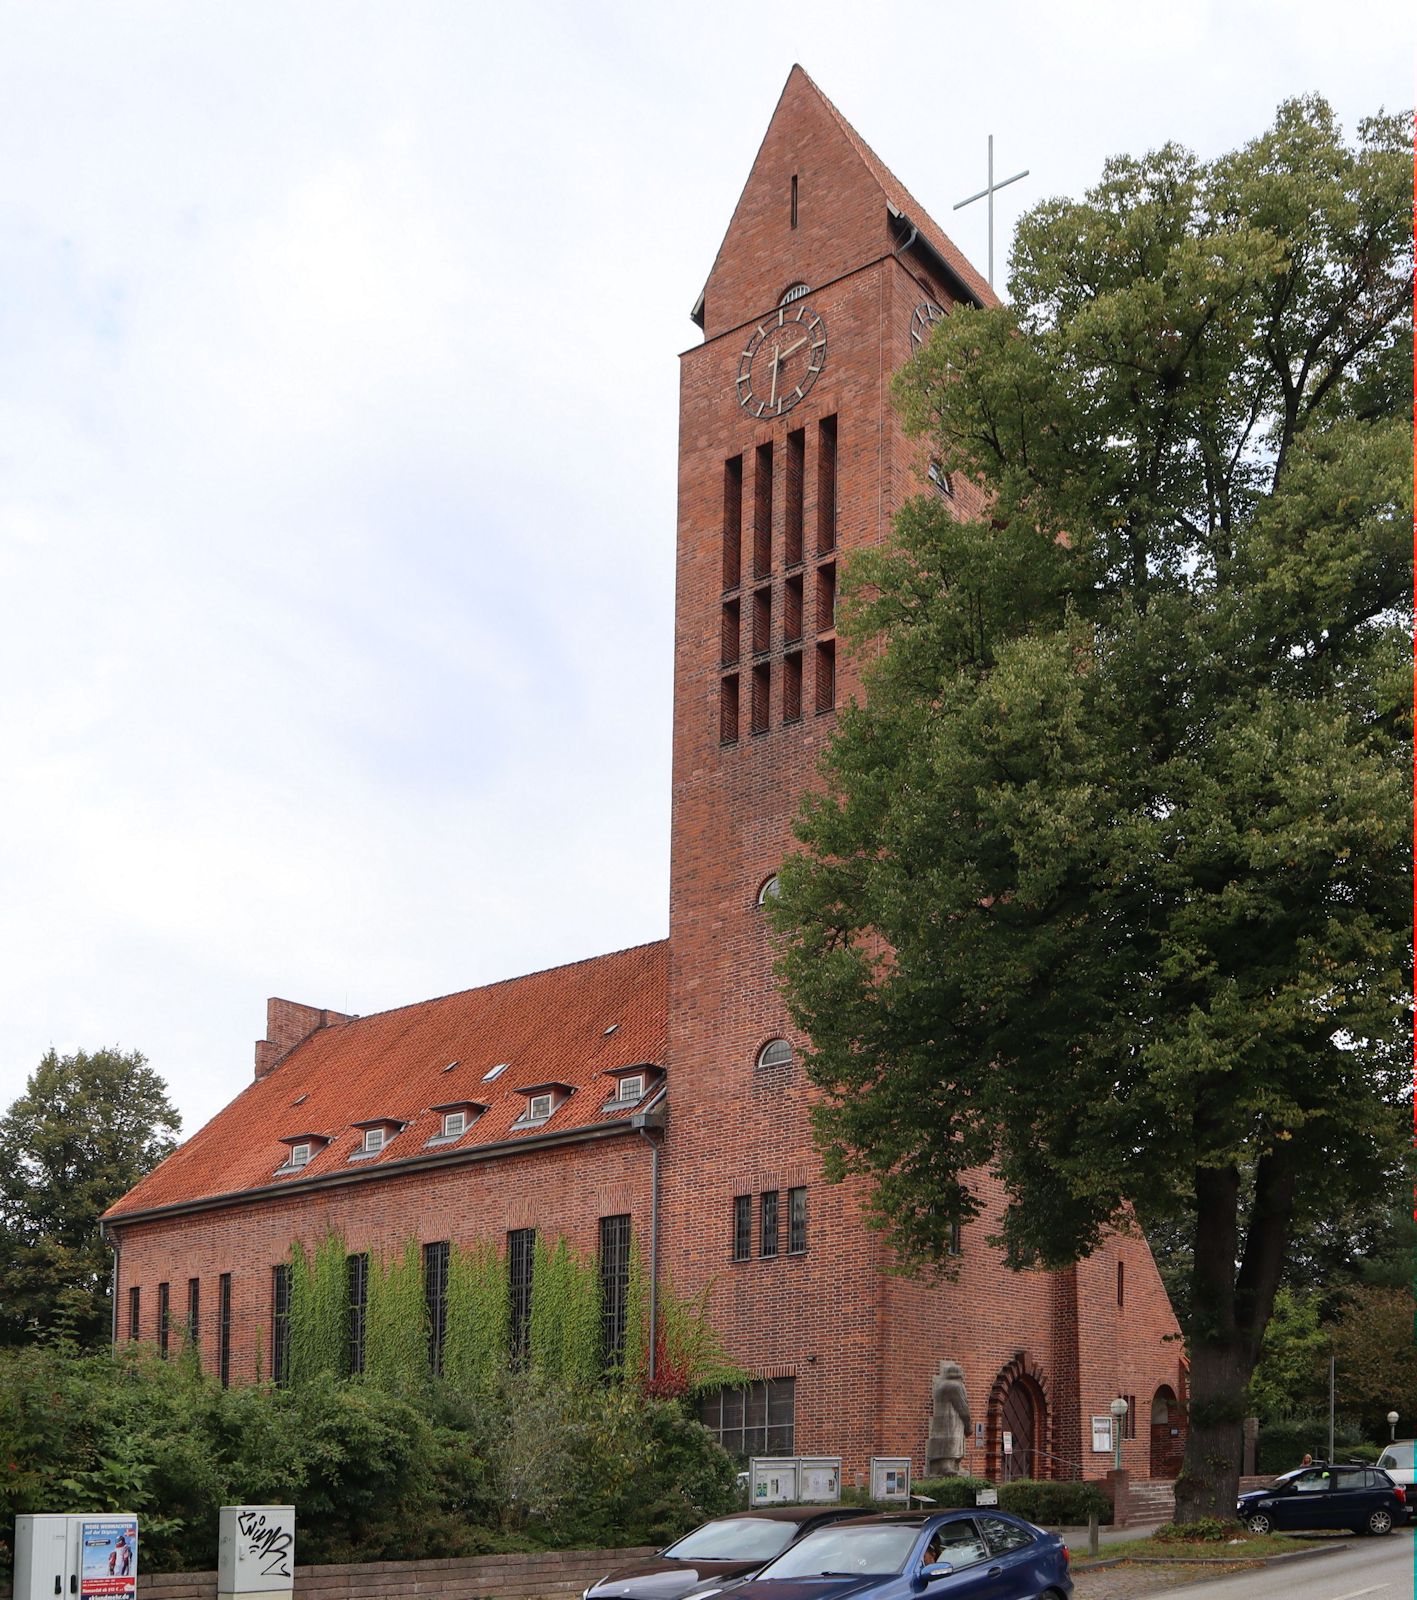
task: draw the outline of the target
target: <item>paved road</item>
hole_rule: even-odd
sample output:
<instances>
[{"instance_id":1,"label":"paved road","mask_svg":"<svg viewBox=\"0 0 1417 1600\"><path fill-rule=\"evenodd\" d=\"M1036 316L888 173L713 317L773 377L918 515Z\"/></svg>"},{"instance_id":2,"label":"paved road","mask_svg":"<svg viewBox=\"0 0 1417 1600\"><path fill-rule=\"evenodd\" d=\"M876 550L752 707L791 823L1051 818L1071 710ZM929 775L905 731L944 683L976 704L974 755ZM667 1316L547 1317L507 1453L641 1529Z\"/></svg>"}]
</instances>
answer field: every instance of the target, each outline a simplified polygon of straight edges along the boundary
<instances>
[{"instance_id":1,"label":"paved road","mask_svg":"<svg viewBox=\"0 0 1417 1600\"><path fill-rule=\"evenodd\" d=\"M1414 1536L1410 1528L1376 1540L1346 1536L1314 1536L1293 1540L1297 1548L1324 1541L1348 1546L1316 1557L1218 1575L1208 1568L1132 1563L1100 1570L1075 1572L1076 1600L1161 1600L1165 1596L1184 1594L1185 1600L1412 1600L1417 1587L1414 1583Z\"/></svg>"}]
</instances>

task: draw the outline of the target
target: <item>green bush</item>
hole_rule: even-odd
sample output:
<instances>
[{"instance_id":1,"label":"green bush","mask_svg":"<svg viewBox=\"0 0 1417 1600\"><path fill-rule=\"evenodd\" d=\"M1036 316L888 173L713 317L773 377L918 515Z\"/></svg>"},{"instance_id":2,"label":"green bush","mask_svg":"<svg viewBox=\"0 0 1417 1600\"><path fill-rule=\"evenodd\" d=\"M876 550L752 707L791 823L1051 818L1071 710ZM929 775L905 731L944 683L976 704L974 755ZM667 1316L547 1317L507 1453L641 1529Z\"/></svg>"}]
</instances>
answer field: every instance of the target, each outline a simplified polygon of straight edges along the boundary
<instances>
[{"instance_id":1,"label":"green bush","mask_svg":"<svg viewBox=\"0 0 1417 1600\"><path fill-rule=\"evenodd\" d=\"M911 1483L912 1493L930 1497L939 1509L973 1507L976 1503L975 1497L978 1490L992 1488L993 1484L985 1478L965 1476L952 1476L936 1479L924 1479Z\"/></svg>"},{"instance_id":2,"label":"green bush","mask_svg":"<svg viewBox=\"0 0 1417 1600\"><path fill-rule=\"evenodd\" d=\"M1000 1508L1038 1524L1053 1527L1085 1524L1095 1511L1101 1524L1110 1524L1113 1518L1112 1503L1106 1491L1098 1484L1090 1482L1024 1479L1002 1484L999 1489Z\"/></svg>"},{"instance_id":3,"label":"green bush","mask_svg":"<svg viewBox=\"0 0 1417 1600\"><path fill-rule=\"evenodd\" d=\"M1163 1542L1196 1543L1213 1543L1225 1541L1237 1535L1238 1527L1237 1522L1216 1518L1202 1518L1188 1523L1167 1523L1158 1528L1153 1536L1155 1540Z\"/></svg>"}]
</instances>

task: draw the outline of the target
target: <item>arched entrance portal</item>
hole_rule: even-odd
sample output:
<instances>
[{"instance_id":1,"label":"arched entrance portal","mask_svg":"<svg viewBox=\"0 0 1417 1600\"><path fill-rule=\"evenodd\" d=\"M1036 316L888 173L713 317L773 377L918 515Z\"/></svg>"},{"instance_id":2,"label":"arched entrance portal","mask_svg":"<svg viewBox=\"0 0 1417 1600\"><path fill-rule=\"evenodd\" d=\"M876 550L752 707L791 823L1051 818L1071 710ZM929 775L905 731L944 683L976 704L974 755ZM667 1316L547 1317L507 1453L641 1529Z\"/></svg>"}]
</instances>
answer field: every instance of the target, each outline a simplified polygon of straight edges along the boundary
<instances>
[{"instance_id":1,"label":"arched entrance portal","mask_svg":"<svg viewBox=\"0 0 1417 1600\"><path fill-rule=\"evenodd\" d=\"M1047 1395L1042 1373L1028 1362L1026 1353L1021 1352L1000 1373L990 1392L988 1423L987 1472L996 1481L1055 1477L1049 1442L1049 1415Z\"/></svg>"},{"instance_id":2,"label":"arched entrance portal","mask_svg":"<svg viewBox=\"0 0 1417 1600\"><path fill-rule=\"evenodd\" d=\"M1184 1454L1184 1437L1176 1393L1167 1385L1161 1385L1156 1391L1151 1404L1150 1427L1150 1475L1154 1478L1175 1478L1180 1472Z\"/></svg>"}]
</instances>

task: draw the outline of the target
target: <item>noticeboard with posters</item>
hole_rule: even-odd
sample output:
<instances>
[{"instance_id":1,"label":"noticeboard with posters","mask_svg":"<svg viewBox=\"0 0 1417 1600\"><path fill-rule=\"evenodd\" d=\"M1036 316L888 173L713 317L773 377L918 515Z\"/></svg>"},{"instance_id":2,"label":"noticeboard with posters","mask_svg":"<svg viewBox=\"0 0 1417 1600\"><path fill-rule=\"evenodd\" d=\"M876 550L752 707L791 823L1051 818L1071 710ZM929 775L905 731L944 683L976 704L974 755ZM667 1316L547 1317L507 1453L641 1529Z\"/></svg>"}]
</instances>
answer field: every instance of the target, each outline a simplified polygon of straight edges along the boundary
<instances>
[{"instance_id":1,"label":"noticeboard with posters","mask_svg":"<svg viewBox=\"0 0 1417 1600\"><path fill-rule=\"evenodd\" d=\"M910 1496L911 1458L896 1458L872 1457L871 1462L870 1482L872 1499L879 1501L895 1501L908 1504Z\"/></svg>"},{"instance_id":2,"label":"noticeboard with posters","mask_svg":"<svg viewBox=\"0 0 1417 1600\"><path fill-rule=\"evenodd\" d=\"M1092 1453L1110 1454L1112 1450L1112 1419L1110 1415L1095 1415L1091 1417Z\"/></svg>"},{"instance_id":3,"label":"noticeboard with posters","mask_svg":"<svg viewBox=\"0 0 1417 1600\"><path fill-rule=\"evenodd\" d=\"M128 1516L83 1517L79 1523L79 1589L81 1600L136 1600L138 1564L138 1530L136 1518Z\"/></svg>"},{"instance_id":4,"label":"noticeboard with posters","mask_svg":"<svg viewBox=\"0 0 1417 1600\"><path fill-rule=\"evenodd\" d=\"M751 1458L750 1463L750 1504L754 1506L795 1502L798 1498L798 1458Z\"/></svg>"},{"instance_id":5,"label":"noticeboard with posters","mask_svg":"<svg viewBox=\"0 0 1417 1600\"><path fill-rule=\"evenodd\" d=\"M838 1502L841 1498L841 1458L805 1457L799 1459L799 1499L804 1502Z\"/></svg>"}]
</instances>

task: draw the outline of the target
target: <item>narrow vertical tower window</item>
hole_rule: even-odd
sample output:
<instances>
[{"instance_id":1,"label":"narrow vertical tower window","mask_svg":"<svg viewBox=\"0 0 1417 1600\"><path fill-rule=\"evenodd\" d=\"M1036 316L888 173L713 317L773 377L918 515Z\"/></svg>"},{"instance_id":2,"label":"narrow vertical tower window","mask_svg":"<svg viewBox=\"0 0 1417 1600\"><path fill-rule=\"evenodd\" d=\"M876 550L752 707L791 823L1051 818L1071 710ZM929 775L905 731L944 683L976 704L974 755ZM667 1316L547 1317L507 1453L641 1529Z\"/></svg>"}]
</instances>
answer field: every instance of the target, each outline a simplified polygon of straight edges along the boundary
<instances>
[{"instance_id":1,"label":"narrow vertical tower window","mask_svg":"<svg viewBox=\"0 0 1417 1600\"><path fill-rule=\"evenodd\" d=\"M741 574L741 545L743 466L743 458L740 454L725 461L724 482L723 533L723 588L729 591L739 585Z\"/></svg>"},{"instance_id":2,"label":"narrow vertical tower window","mask_svg":"<svg viewBox=\"0 0 1417 1600\"><path fill-rule=\"evenodd\" d=\"M773 475L773 444L769 442L757 447L755 463L754 507L754 576L761 579L771 573L772 557Z\"/></svg>"},{"instance_id":3,"label":"narrow vertical tower window","mask_svg":"<svg viewBox=\"0 0 1417 1600\"><path fill-rule=\"evenodd\" d=\"M764 663L754 667L752 675L751 718L751 733L758 734L767 732L769 727L769 709L771 689L771 670L768 664Z\"/></svg>"},{"instance_id":4,"label":"narrow vertical tower window","mask_svg":"<svg viewBox=\"0 0 1417 1600\"><path fill-rule=\"evenodd\" d=\"M837 417L831 416L821 420L818 425L817 478L817 552L822 555L836 548L837 452Z\"/></svg>"},{"instance_id":5,"label":"narrow vertical tower window","mask_svg":"<svg viewBox=\"0 0 1417 1600\"><path fill-rule=\"evenodd\" d=\"M783 659L782 702L782 719L785 724L801 720L802 662L802 655L799 651L786 654Z\"/></svg>"},{"instance_id":6,"label":"narrow vertical tower window","mask_svg":"<svg viewBox=\"0 0 1417 1600\"><path fill-rule=\"evenodd\" d=\"M798 175L793 174L791 178L790 193L790 225L792 229L796 229L798 225L798 208L799 186Z\"/></svg>"},{"instance_id":7,"label":"narrow vertical tower window","mask_svg":"<svg viewBox=\"0 0 1417 1600\"><path fill-rule=\"evenodd\" d=\"M785 477L784 529L784 566L791 568L803 560L803 517L805 442L805 430L799 429L788 434Z\"/></svg>"},{"instance_id":8,"label":"narrow vertical tower window","mask_svg":"<svg viewBox=\"0 0 1417 1600\"><path fill-rule=\"evenodd\" d=\"M739 714L739 677L735 674L731 674L721 679L720 694L720 742L726 744L736 743L738 736Z\"/></svg>"}]
</instances>

